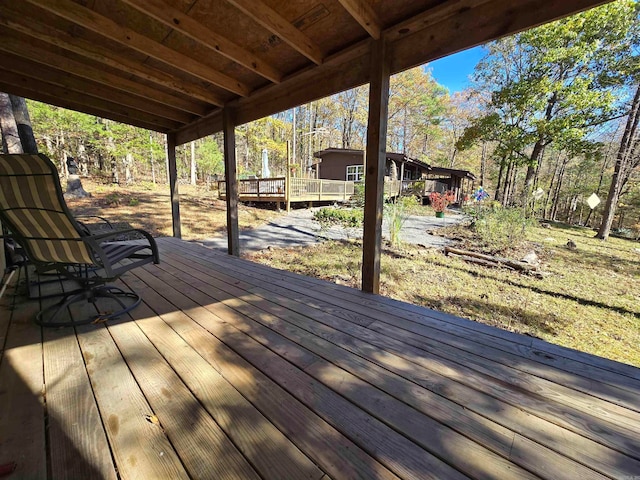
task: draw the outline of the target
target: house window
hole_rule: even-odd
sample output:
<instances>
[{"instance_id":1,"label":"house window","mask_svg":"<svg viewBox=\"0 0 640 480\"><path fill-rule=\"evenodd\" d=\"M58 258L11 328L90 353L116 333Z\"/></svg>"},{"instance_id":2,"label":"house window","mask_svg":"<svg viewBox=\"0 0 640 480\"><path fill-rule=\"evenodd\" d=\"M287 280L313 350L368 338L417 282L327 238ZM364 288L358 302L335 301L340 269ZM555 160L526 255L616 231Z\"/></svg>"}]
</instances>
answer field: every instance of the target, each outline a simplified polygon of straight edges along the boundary
<instances>
[{"instance_id":1,"label":"house window","mask_svg":"<svg viewBox=\"0 0 640 480\"><path fill-rule=\"evenodd\" d=\"M364 176L364 165L352 165L346 167L346 181L353 181L357 182L362 180Z\"/></svg>"}]
</instances>

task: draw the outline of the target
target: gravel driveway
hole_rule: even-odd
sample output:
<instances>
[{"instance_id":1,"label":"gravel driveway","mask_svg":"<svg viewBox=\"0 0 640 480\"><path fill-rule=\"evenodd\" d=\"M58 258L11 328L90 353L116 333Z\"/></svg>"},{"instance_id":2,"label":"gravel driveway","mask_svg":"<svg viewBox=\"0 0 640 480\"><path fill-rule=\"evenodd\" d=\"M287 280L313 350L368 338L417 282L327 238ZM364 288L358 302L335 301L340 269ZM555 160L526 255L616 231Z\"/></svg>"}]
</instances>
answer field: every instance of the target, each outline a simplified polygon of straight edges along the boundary
<instances>
[{"instance_id":1,"label":"gravel driveway","mask_svg":"<svg viewBox=\"0 0 640 480\"><path fill-rule=\"evenodd\" d=\"M313 212L318 208L294 210L275 219L267 225L254 229L240 232L240 240L241 252L256 251L268 248L285 248L299 246L311 245L327 240L335 240L356 239L362 237L362 229L334 226L326 230L322 230L317 222L313 221ZM407 243L432 247L441 248L451 243L448 239L428 234L427 231L447 225L460 223L467 218L463 215L449 211L443 220L430 216L409 216L402 229L400 235L402 241ZM227 237L217 237L201 241L204 245L223 250L227 248ZM383 237L388 238L389 232L387 223L383 221Z\"/></svg>"}]
</instances>

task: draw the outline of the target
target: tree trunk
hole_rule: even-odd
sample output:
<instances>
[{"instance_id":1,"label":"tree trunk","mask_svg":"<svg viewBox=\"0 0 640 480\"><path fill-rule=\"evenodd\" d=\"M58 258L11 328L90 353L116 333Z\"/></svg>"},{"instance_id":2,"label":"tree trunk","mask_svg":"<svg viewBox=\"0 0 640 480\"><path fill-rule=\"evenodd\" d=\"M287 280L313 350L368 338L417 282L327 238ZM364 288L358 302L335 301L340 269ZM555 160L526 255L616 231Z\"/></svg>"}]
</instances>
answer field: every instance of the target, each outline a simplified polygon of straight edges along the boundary
<instances>
[{"instance_id":1,"label":"tree trunk","mask_svg":"<svg viewBox=\"0 0 640 480\"><path fill-rule=\"evenodd\" d=\"M13 95L9 95L16 124L23 150L26 153L38 154L38 150L31 123L26 102L24 98Z\"/></svg>"},{"instance_id":2,"label":"tree trunk","mask_svg":"<svg viewBox=\"0 0 640 480\"><path fill-rule=\"evenodd\" d=\"M195 141L191 141L190 147L191 149L190 173L190 183L195 186L197 182L196 162L195 147Z\"/></svg>"},{"instance_id":3,"label":"tree trunk","mask_svg":"<svg viewBox=\"0 0 640 480\"><path fill-rule=\"evenodd\" d=\"M504 155L500 161L500 166L498 175L498 179L494 196L494 200L496 201L500 201L504 198L501 194L502 183L503 181L504 170L506 159Z\"/></svg>"},{"instance_id":4,"label":"tree trunk","mask_svg":"<svg viewBox=\"0 0 640 480\"><path fill-rule=\"evenodd\" d=\"M637 139L635 138L640 115L640 84L636 91L626 125L622 140L619 147L614 170L604 210L602 222L596 237L603 240L607 240L609 236L612 224L614 219L622 185L625 183L624 172L630 157L630 152L633 150L632 145Z\"/></svg>"},{"instance_id":5,"label":"tree trunk","mask_svg":"<svg viewBox=\"0 0 640 480\"><path fill-rule=\"evenodd\" d=\"M2 133L2 150L6 153L24 153L13 111L11 101L9 95L5 93L0 93L0 129Z\"/></svg>"},{"instance_id":6,"label":"tree trunk","mask_svg":"<svg viewBox=\"0 0 640 480\"><path fill-rule=\"evenodd\" d=\"M484 189L486 178L486 142L483 142L482 146L481 159L481 169L480 184ZM454 152L455 154L455 149Z\"/></svg>"}]
</instances>

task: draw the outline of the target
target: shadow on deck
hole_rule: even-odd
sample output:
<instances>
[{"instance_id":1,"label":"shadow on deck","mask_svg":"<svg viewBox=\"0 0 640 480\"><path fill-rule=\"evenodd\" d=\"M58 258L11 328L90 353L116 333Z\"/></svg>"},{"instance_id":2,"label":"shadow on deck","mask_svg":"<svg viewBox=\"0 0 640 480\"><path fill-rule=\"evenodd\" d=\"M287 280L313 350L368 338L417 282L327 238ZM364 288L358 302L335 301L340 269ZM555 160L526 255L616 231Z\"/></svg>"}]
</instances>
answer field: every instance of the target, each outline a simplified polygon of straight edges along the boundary
<instances>
[{"instance_id":1,"label":"shadow on deck","mask_svg":"<svg viewBox=\"0 0 640 480\"><path fill-rule=\"evenodd\" d=\"M127 273L120 284L139 293L145 302L128 317L115 322L72 329L42 330L30 320L40 306L17 295L3 298L0 307L0 340L4 346L0 367L0 465L16 462L13 478L255 478L292 479L365 478L618 478L640 474L640 370L631 367L427 309L247 262L183 240L159 238L162 263Z\"/></svg>"}]
</instances>

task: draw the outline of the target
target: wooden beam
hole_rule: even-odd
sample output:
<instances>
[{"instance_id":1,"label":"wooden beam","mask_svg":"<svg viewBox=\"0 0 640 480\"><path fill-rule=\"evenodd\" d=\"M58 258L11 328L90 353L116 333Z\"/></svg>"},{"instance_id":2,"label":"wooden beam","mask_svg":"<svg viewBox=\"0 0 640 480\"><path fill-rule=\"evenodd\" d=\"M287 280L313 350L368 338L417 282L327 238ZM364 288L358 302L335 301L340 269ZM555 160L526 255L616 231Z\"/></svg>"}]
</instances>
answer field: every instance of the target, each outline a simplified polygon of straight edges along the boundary
<instances>
[{"instance_id":1,"label":"wooden beam","mask_svg":"<svg viewBox=\"0 0 640 480\"><path fill-rule=\"evenodd\" d=\"M107 48L95 43L70 34L66 32L38 22L31 19L20 18L20 13L0 5L0 25L58 47L82 56L86 58L175 91L192 98L219 106L223 104L223 99L218 95L194 83L179 81L176 77L143 64L132 61L122 55L118 55ZM204 108L201 113L193 112L200 115L204 115Z\"/></svg>"},{"instance_id":2,"label":"wooden beam","mask_svg":"<svg viewBox=\"0 0 640 480\"><path fill-rule=\"evenodd\" d=\"M416 32L403 35L396 41L390 44L391 72L396 73L457 52L561 18L608 2L611 0L567 0L560 2L550 2L546 0L521 0L517 2L510 0L494 0L488 3L481 2L481 7L469 8L454 12L435 24L422 23L424 27ZM415 48L418 44L422 48Z\"/></svg>"},{"instance_id":3,"label":"wooden beam","mask_svg":"<svg viewBox=\"0 0 640 480\"><path fill-rule=\"evenodd\" d=\"M222 111L224 142L225 182L226 186L227 231L228 245L228 255L239 256L240 251L239 244L238 205L238 186L236 168L236 159L235 124L233 112L230 108L226 107Z\"/></svg>"},{"instance_id":4,"label":"wooden beam","mask_svg":"<svg viewBox=\"0 0 640 480\"><path fill-rule=\"evenodd\" d=\"M147 15L203 45L215 52L241 65L255 73L275 83L280 83L283 74L275 68L252 53L198 22L198 21L162 0L122 0L126 3Z\"/></svg>"},{"instance_id":5,"label":"wooden beam","mask_svg":"<svg viewBox=\"0 0 640 480\"><path fill-rule=\"evenodd\" d=\"M380 38L382 29L380 20L378 19L377 15L371 6L368 0L339 0L339 2L360 25L376 40Z\"/></svg>"},{"instance_id":6,"label":"wooden beam","mask_svg":"<svg viewBox=\"0 0 640 480\"><path fill-rule=\"evenodd\" d=\"M383 39L372 42L371 63L371 78L369 94L369 105L365 167L365 197L363 243L362 282L362 291L379 294L381 241L383 206L384 176L386 156L386 143L390 77L389 62L385 43Z\"/></svg>"},{"instance_id":7,"label":"wooden beam","mask_svg":"<svg viewBox=\"0 0 640 480\"><path fill-rule=\"evenodd\" d=\"M169 133L166 138L167 144L167 157L170 191L172 218L173 236L177 238L181 238L181 226L179 202L179 194L177 178L176 149L175 134Z\"/></svg>"},{"instance_id":8,"label":"wooden beam","mask_svg":"<svg viewBox=\"0 0 640 480\"><path fill-rule=\"evenodd\" d=\"M247 85L220 72L206 65L195 59L167 47L130 29L121 26L110 19L99 14L70 0L26 0L54 14L135 50L150 56L166 64L239 95L246 96L250 93L250 89Z\"/></svg>"},{"instance_id":9,"label":"wooden beam","mask_svg":"<svg viewBox=\"0 0 640 480\"><path fill-rule=\"evenodd\" d=\"M328 57L323 64L313 68L308 68L286 79L280 85L271 85L255 92L249 97L230 102L235 111L236 123L240 125L307 102L313 100L324 97L367 82L369 75L369 40L358 44L335 56ZM222 115L217 112L213 113L186 126L177 131L177 143L181 144L222 130ZM285 104L291 106L283 109L278 107Z\"/></svg>"},{"instance_id":10,"label":"wooden beam","mask_svg":"<svg viewBox=\"0 0 640 480\"><path fill-rule=\"evenodd\" d=\"M549 3L542 0L521 0L516 3L506 0L472 0L451 0L431 13L439 17L439 22L427 28L420 27L420 22L416 23L418 30L405 31L394 26L384 30L382 37L397 39L389 43L392 74L523 29L531 22L535 25L556 19L607 2L607 0L575 0ZM369 80L369 41L364 41L326 58L321 66L306 68L287 77L279 85L271 85L252 93L251 97L235 100L229 104L235 108L237 124L242 124L330 95L364 84ZM214 113L180 129L177 134L179 144L222 130L221 117ZM508 18L492 5L499 2L508 14ZM479 3L480 7L469 10L472 3ZM448 4L456 5L460 10L451 10Z\"/></svg>"},{"instance_id":11,"label":"wooden beam","mask_svg":"<svg viewBox=\"0 0 640 480\"><path fill-rule=\"evenodd\" d=\"M117 104L125 109L119 109L121 113L130 108L140 112L145 112L174 123L186 124L194 118L191 114L170 108L149 99L142 98L136 95L131 95L105 85L61 71L31 62L15 55L4 54L6 71L0 74L0 78L4 78L5 72L12 72L37 80L45 79L45 81L66 90L65 97L70 97L71 92L75 92L75 97L79 100L85 96L89 97L84 101L91 104L91 100L99 99L111 104Z\"/></svg>"},{"instance_id":12,"label":"wooden beam","mask_svg":"<svg viewBox=\"0 0 640 480\"><path fill-rule=\"evenodd\" d=\"M33 62L51 67L104 85L124 92L129 95L133 94L146 101L153 101L164 105L166 114L177 109L189 111L196 110L195 114L202 114L205 109L200 104L147 86L105 71L28 44L16 38L6 35L0 35L0 50L28 59ZM35 67L34 74L37 74L37 67ZM178 121L184 122L184 118Z\"/></svg>"},{"instance_id":13,"label":"wooden beam","mask_svg":"<svg viewBox=\"0 0 640 480\"><path fill-rule=\"evenodd\" d=\"M324 55L318 45L306 35L295 27L277 12L265 4L260 0L226 0L239 9L245 14L265 28L275 34L286 43L303 55L318 65L322 63Z\"/></svg>"},{"instance_id":14,"label":"wooden beam","mask_svg":"<svg viewBox=\"0 0 640 480\"><path fill-rule=\"evenodd\" d=\"M164 132L176 129L177 124L158 117L128 109L96 99L90 104L86 103L88 97L74 95L74 93L57 86L34 80L24 76L5 71L0 74L0 89L16 95L68 109L85 113L150 130Z\"/></svg>"}]
</instances>

